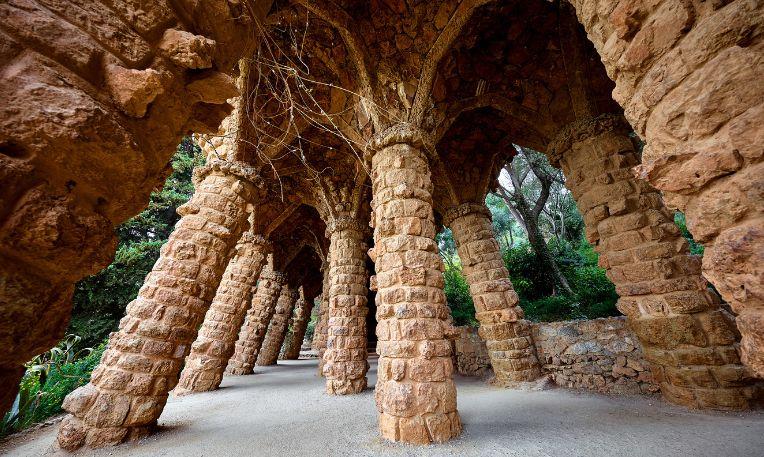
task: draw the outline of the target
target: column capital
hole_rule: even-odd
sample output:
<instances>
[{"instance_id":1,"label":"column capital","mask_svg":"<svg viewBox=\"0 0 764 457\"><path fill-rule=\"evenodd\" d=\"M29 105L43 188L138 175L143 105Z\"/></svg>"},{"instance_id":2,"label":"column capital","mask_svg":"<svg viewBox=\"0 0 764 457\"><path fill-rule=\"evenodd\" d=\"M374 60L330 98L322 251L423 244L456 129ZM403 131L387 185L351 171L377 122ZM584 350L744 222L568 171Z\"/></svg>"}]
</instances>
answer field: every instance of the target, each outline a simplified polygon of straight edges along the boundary
<instances>
[{"instance_id":1,"label":"column capital","mask_svg":"<svg viewBox=\"0 0 764 457\"><path fill-rule=\"evenodd\" d=\"M565 153L572 147L573 143L610 131L620 130L627 134L633 130L622 114L618 113L607 113L593 117L577 120L561 128L557 134L552 140L547 147L546 154L550 162L554 166L559 166L559 163Z\"/></svg>"},{"instance_id":2,"label":"column capital","mask_svg":"<svg viewBox=\"0 0 764 457\"><path fill-rule=\"evenodd\" d=\"M419 149L426 150L429 157L429 152L434 150L430 136L422 129L412 124L406 123L398 123L374 135L367 145L364 157L365 161L370 161L375 153L387 147L397 144L407 144Z\"/></svg>"},{"instance_id":3,"label":"column capital","mask_svg":"<svg viewBox=\"0 0 764 457\"><path fill-rule=\"evenodd\" d=\"M290 301L294 301L296 302L300 297L298 288L285 286L286 287L282 287L281 293L285 298L289 298Z\"/></svg>"},{"instance_id":4,"label":"column capital","mask_svg":"<svg viewBox=\"0 0 764 457\"><path fill-rule=\"evenodd\" d=\"M368 224L366 224L359 219L351 216L341 216L332 218L327 222L325 233L327 238L330 238L333 233L339 230L348 230L348 229L357 231L365 235L369 232Z\"/></svg>"},{"instance_id":5,"label":"column capital","mask_svg":"<svg viewBox=\"0 0 764 457\"><path fill-rule=\"evenodd\" d=\"M244 232L238 243L239 244L251 244L259 246L265 251L269 252L272 251L273 243L262 235L249 232Z\"/></svg>"},{"instance_id":6,"label":"column capital","mask_svg":"<svg viewBox=\"0 0 764 457\"><path fill-rule=\"evenodd\" d=\"M261 275L261 279L272 281L281 285L285 284L287 278L285 274L281 272L269 270L262 273Z\"/></svg>"},{"instance_id":7,"label":"column capital","mask_svg":"<svg viewBox=\"0 0 764 457\"><path fill-rule=\"evenodd\" d=\"M483 204L471 202L467 202L448 208L442 215L443 219L443 223L445 226L450 228L453 222L457 219L470 214L481 214L491 220L492 216L488 208Z\"/></svg>"},{"instance_id":8,"label":"column capital","mask_svg":"<svg viewBox=\"0 0 764 457\"><path fill-rule=\"evenodd\" d=\"M195 187L202 182L205 177L214 172L218 172L224 174L232 175L250 183L256 187L261 188L264 184L264 180L260 175L259 171L247 163L239 161L230 161L218 159L214 159L208 161L205 165L195 168L193 172L193 182Z\"/></svg>"}]
</instances>

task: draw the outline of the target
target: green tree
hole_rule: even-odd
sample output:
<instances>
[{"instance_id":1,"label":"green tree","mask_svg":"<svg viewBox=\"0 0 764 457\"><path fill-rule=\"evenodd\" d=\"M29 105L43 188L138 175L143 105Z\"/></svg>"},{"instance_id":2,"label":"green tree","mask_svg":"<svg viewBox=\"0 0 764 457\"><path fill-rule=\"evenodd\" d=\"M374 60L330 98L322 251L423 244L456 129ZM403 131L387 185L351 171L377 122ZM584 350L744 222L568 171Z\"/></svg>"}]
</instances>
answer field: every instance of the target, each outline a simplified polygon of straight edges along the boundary
<instances>
[{"instance_id":1,"label":"green tree","mask_svg":"<svg viewBox=\"0 0 764 457\"><path fill-rule=\"evenodd\" d=\"M506 178L501 180L497 189L499 195L505 202L511 214L524 230L531 246L550 281L558 287L560 292L570 295L573 291L548 248L540 222L540 218L553 191L559 191L564 184L561 172L550 165L543 154L524 148L517 147L518 154L513 160L505 165L503 173Z\"/></svg>"}]
</instances>

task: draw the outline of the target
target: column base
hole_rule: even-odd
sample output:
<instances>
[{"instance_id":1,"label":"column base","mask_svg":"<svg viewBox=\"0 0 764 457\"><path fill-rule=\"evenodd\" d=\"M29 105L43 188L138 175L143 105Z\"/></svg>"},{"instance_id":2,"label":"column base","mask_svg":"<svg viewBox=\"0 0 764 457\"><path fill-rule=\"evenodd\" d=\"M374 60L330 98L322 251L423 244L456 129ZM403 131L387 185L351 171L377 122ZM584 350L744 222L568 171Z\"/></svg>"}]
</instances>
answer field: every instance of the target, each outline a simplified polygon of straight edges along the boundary
<instances>
[{"instance_id":1,"label":"column base","mask_svg":"<svg viewBox=\"0 0 764 457\"><path fill-rule=\"evenodd\" d=\"M384 413L379 414L379 430L382 437L389 441L420 445L446 442L460 435L462 430L462 426L458 412L439 413L423 416L399 417Z\"/></svg>"},{"instance_id":2,"label":"column base","mask_svg":"<svg viewBox=\"0 0 764 457\"><path fill-rule=\"evenodd\" d=\"M128 427L111 427L97 428L88 426L72 415L68 415L61 423L57 438L60 448L67 451L74 451L84 446L92 448L96 448L108 446L115 446L128 441L136 441L144 438L152 434L156 431L156 423L144 426Z\"/></svg>"},{"instance_id":3,"label":"column base","mask_svg":"<svg viewBox=\"0 0 764 457\"><path fill-rule=\"evenodd\" d=\"M237 368L228 368L225 373L226 375L235 376L242 376L251 375L255 374L253 369Z\"/></svg>"},{"instance_id":4,"label":"column base","mask_svg":"<svg viewBox=\"0 0 764 457\"><path fill-rule=\"evenodd\" d=\"M539 373L535 379L530 381L524 381L502 380L496 377L491 378L488 382L489 385L513 390L526 391L542 391L551 389L555 387L554 382L549 375L546 375Z\"/></svg>"},{"instance_id":5,"label":"column base","mask_svg":"<svg viewBox=\"0 0 764 457\"><path fill-rule=\"evenodd\" d=\"M367 388L367 380L365 377L361 379L351 380L341 380L335 379L327 380L326 387L326 393L332 395L349 395L361 393Z\"/></svg>"}]
</instances>

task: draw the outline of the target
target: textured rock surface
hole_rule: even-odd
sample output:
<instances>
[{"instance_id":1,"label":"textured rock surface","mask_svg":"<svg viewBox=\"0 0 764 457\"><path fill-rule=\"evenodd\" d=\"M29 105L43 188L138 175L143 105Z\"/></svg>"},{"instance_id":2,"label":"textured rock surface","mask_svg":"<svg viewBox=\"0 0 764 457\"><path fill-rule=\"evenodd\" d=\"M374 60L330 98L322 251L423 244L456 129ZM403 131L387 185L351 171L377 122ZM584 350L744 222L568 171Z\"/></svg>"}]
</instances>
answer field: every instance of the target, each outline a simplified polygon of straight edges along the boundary
<instances>
[{"instance_id":1,"label":"textured rock surface","mask_svg":"<svg viewBox=\"0 0 764 457\"><path fill-rule=\"evenodd\" d=\"M485 342L480 337L476 329L468 326L457 327L459 334L453 341L455 365L457 372L462 375L467 376L484 378L492 369L491 362Z\"/></svg>"},{"instance_id":2,"label":"textured rock surface","mask_svg":"<svg viewBox=\"0 0 764 457\"><path fill-rule=\"evenodd\" d=\"M447 319L449 312L443 290L443 265L437 251L432 203L432 185L428 161L410 126L395 126L376 141L372 162L374 248L369 252L376 265L377 303L377 351L380 357L375 395L379 413L379 426L382 436L389 440L418 444L446 441L460 434L461 424L457 410L455 386L452 379L453 367L449 337L455 331Z\"/></svg>"},{"instance_id":3,"label":"textured rock surface","mask_svg":"<svg viewBox=\"0 0 764 457\"><path fill-rule=\"evenodd\" d=\"M233 375L245 375L252 374L255 365L271 320L273 316L281 291L286 279L283 273L271 271L266 271L261 276L255 294L236 343L234 354L229 361L226 372Z\"/></svg>"},{"instance_id":4,"label":"textured rock surface","mask_svg":"<svg viewBox=\"0 0 764 457\"><path fill-rule=\"evenodd\" d=\"M326 393L343 395L363 392L367 385L366 374L368 369L367 356L367 330L366 319L368 311L367 302L369 274L366 269L366 252L368 248L364 240L367 229L360 220L344 217L332 221L327 228L327 234L330 239L329 261L328 322L326 349L324 355L323 374L326 379Z\"/></svg>"},{"instance_id":5,"label":"textured rock surface","mask_svg":"<svg viewBox=\"0 0 764 457\"><path fill-rule=\"evenodd\" d=\"M213 0L171 2L14 0L0 3L0 215L0 347L1 415L9 406L5 393L16 389L17 382L4 380L16 377L20 365L54 345L63 335L68 322L74 282L109 265L117 244L112 228L138 213L147 204L150 192L166 179L170 159L182 135L190 130L213 131L231 108L225 103L213 104L192 99L186 87L196 78L194 71L159 53L164 33L173 27L207 44L206 49L189 49L187 55L204 59L210 72L233 75L238 58L255 47L253 13L262 18L268 6Z\"/></svg>"},{"instance_id":6,"label":"textured rock surface","mask_svg":"<svg viewBox=\"0 0 764 457\"><path fill-rule=\"evenodd\" d=\"M99 366L93 371L90 383L67 396L63 407L70 413L60 427L59 444L63 449L76 449L84 444L95 447L145 436L155 424L166 402L168 393L177 384L181 366L197 334L197 330L214 296L233 247L246 227L254 188L250 181L252 169L235 163L211 162L203 168L195 170L195 193L190 201L177 210L182 216L135 300L128 305L126 317L121 320L119 331L112 334Z\"/></svg>"},{"instance_id":7,"label":"textured rock surface","mask_svg":"<svg viewBox=\"0 0 764 457\"><path fill-rule=\"evenodd\" d=\"M572 0L577 15L598 51L610 77L617 83L612 96L625 108L625 115L640 137L646 141L640 174L663 192L668 205L684 212L693 236L706 247L703 262L704 274L738 314L737 322L743 338L741 344L743 361L764 378L764 213L761 189L764 172L764 138L760 133L764 117L764 84L761 75L764 70L763 34L754 32L764 26L764 2L741 0L709 2L618 0Z\"/></svg>"},{"instance_id":8,"label":"textured rock surface","mask_svg":"<svg viewBox=\"0 0 764 457\"><path fill-rule=\"evenodd\" d=\"M615 285L619 296L618 308L629 318L629 322L643 346L646 359L650 362L654 378L667 400L695 408L742 409L750 407L758 393L748 369L741 364L737 351L739 338L733 319L719 307L719 299L709 289L700 272L700 259L689 254L688 245L673 221L673 213L665 207L659 193L649 184L633 177L630 169L640 162L629 135L630 128L620 116L602 115L597 118L581 121L564 130L550 148L554 157L561 157L560 163L566 176L566 184L572 191L586 224L586 237L600 254L599 262Z\"/></svg>"},{"instance_id":9,"label":"textured rock surface","mask_svg":"<svg viewBox=\"0 0 764 457\"><path fill-rule=\"evenodd\" d=\"M660 388L653 379L637 338L627 325L624 316L589 320L542 323L532 323L529 327L537 353L542 362L542 369L558 386L617 394L648 394L658 392ZM483 377L491 368L491 363L485 343L479 338L474 327L459 327L460 333L455 342L458 373L468 376Z\"/></svg>"},{"instance_id":10,"label":"textured rock surface","mask_svg":"<svg viewBox=\"0 0 764 457\"><path fill-rule=\"evenodd\" d=\"M530 332L530 324L523 319L523 311L517 306L519 299L513 288L497 242L495 238L488 208L483 204L468 203L455 207L446 213L443 223L451 228L467 282L475 305L476 317L480 323L480 336L486 342L497 383L509 387L519 383L535 381L542 375Z\"/></svg>"},{"instance_id":11,"label":"textured rock surface","mask_svg":"<svg viewBox=\"0 0 764 457\"><path fill-rule=\"evenodd\" d=\"M342 160L328 160L346 146L319 136L317 124L337 125L358 146L403 119L424 130L413 136L427 140L427 148L403 134L384 145L396 149L375 169L377 236L383 264L380 285L382 366L386 371L380 383L381 430L386 437L411 442L441 441L458 434L459 426L446 351L440 347L446 328L434 245L431 240L433 199L438 211L468 200L453 194L448 204L438 205L441 169L451 168L466 176L458 188L473 191L492 179L495 163L476 152L507 149L509 142L542 149L562 126L587 113L615 112L611 89L639 136L647 141L640 174L665 193L667 205L684 210L691 231L706 247L703 270L738 314L743 361L761 375L764 371L762 164L762 47L763 3L752 0L709 1L571 0L575 12L565 2L490 2L483 0L428 2L295 1L280 3L264 26L277 30L289 24L310 24L301 46L292 46L293 33L271 33L282 51L279 63L300 61L321 84L310 96L330 118L295 119L296 135L271 148L261 148L245 122L223 132L237 144L228 160L262 161L279 175L279 197L255 224L279 225L300 205L321 206L321 218L335 210L333 202L318 202L312 189L367 189L357 149ZM255 19L262 19L272 2L256 0L95 1L9 0L0 4L0 252L0 414L9 404L24 362L53 345L67 326L73 283L109 264L116 242L112 228L138 212L169 171L166 165L182 133L216 134L235 90L236 63L256 46ZM687 404L738 408L748 396L748 375L737 362L735 328L704 289L696 261L677 254L684 248L662 209L648 213L637 228L611 228L602 241L622 248L605 249L612 276L621 280L622 307L633 317L653 365L662 367L663 392ZM112 443L124 436L121 421L145 405L127 405L121 392L102 399L90 387L72 396L66 406L83 418L93 395L100 401L86 428L72 416L61 427L64 445ZM173 321L162 329L172 337L152 336L158 346L178 349L151 377L167 376L168 387L159 387L159 402L176 377L175 363L188 349L172 332L194 333L213 292L184 283L175 290L162 284L162 303L188 296L190 315L173 315L173 306L139 318ZM173 256L173 275L196 274L207 287L221 276L224 260L188 265L192 251ZM222 230L207 234L225 240L214 252L227 253L239 232ZM285 236L284 251L296 256L305 238ZM581 40L572 13L577 15L597 50ZM101 367L140 362L139 357L116 361L111 351ZM684 285L652 288L656 276L667 284L681 276ZM197 224L223 225L233 211ZM118 335L154 331L128 327L132 313ZM634 245L634 231L658 244ZM628 269L613 252L636 256ZM210 198L189 210L216 206L220 199ZM656 192L639 194L650 209ZM630 209L613 200L613 215ZM241 106L231 122L254 110ZM131 429L131 438L147 432L143 425ZM651 276L649 292L642 288L642 275ZM200 236L183 242L203 244L211 238ZM325 325L329 317L329 293L325 293ZM130 340L120 352L139 351ZM358 203L365 200L364 193L351 192ZM672 249L669 261L655 260ZM603 215L597 208L587 222ZM616 195L623 181L611 186Z\"/></svg>"},{"instance_id":12,"label":"textured rock surface","mask_svg":"<svg viewBox=\"0 0 764 457\"><path fill-rule=\"evenodd\" d=\"M532 333L539 357L543 362L543 368L559 386L592 390L605 393L626 394L641 394L654 393L660 390L659 385L654 382L648 364L644 358L638 339L628 327L624 317L616 317L590 320L532 324Z\"/></svg>"},{"instance_id":13,"label":"textured rock surface","mask_svg":"<svg viewBox=\"0 0 764 457\"><path fill-rule=\"evenodd\" d=\"M319 360L318 365L318 376L323 376L324 355L326 348L329 315L328 310L329 292L329 268L328 263L323 266L323 285L320 305L319 308L319 317L315 329L314 338L312 344L312 348L317 351Z\"/></svg>"},{"instance_id":14,"label":"textured rock surface","mask_svg":"<svg viewBox=\"0 0 764 457\"><path fill-rule=\"evenodd\" d=\"M223 277L197 337L186 360L178 385L174 391L179 394L214 390L218 388L229 360L234 353L235 345L247 311L251 304L256 284L271 248L270 243L261 236L245 232L237 244L236 252L226 268Z\"/></svg>"},{"instance_id":15,"label":"textured rock surface","mask_svg":"<svg viewBox=\"0 0 764 457\"><path fill-rule=\"evenodd\" d=\"M296 302L299 297L298 291L290 287L286 286L282 288L266 333L262 344L262 348L257 358L257 365L262 366L273 365L277 363L278 357L288 329L288 324Z\"/></svg>"}]
</instances>

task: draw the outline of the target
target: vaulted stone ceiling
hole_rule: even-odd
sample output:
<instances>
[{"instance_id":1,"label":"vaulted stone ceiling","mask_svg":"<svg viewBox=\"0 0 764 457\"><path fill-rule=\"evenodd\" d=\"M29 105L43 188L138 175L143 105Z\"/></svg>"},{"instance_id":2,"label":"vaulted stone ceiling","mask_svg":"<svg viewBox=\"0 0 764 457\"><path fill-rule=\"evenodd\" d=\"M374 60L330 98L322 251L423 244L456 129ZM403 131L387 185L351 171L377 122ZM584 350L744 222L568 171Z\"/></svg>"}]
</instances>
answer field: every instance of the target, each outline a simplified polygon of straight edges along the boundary
<instances>
[{"instance_id":1,"label":"vaulted stone ceiling","mask_svg":"<svg viewBox=\"0 0 764 457\"><path fill-rule=\"evenodd\" d=\"M306 202L315 206L327 205L311 186L324 193L351 192L365 170L362 160L363 148L372 135L396 120L417 123L426 131L443 164L433 166L438 210L452 200L480 200L505 160L512 158L514 143L542 151L561 127L576 119L576 106L583 97L590 112L610 112L620 110L610 96L613 85L570 8L539 0L527 2L445 1L373 1L315 2L308 0L275 3L264 25L264 38L250 63L247 113L256 128L247 141L249 161L265 163ZM452 196L455 187L468 196ZM446 168L460 172L448 177Z\"/></svg>"}]
</instances>

